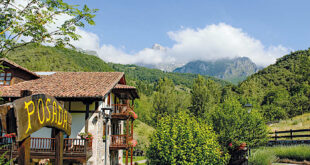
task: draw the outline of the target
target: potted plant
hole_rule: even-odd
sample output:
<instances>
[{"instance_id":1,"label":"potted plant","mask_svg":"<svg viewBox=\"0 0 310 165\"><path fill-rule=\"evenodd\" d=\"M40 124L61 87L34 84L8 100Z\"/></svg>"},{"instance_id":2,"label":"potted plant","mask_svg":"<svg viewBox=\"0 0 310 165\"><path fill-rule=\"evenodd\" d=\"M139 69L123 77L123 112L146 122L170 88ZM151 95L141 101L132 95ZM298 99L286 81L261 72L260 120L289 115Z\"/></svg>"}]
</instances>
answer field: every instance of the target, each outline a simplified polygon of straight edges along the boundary
<instances>
[{"instance_id":1,"label":"potted plant","mask_svg":"<svg viewBox=\"0 0 310 165\"><path fill-rule=\"evenodd\" d=\"M104 135L102 136L103 142L106 142L106 136Z\"/></svg>"},{"instance_id":2,"label":"potted plant","mask_svg":"<svg viewBox=\"0 0 310 165\"><path fill-rule=\"evenodd\" d=\"M17 133L8 133L10 134L5 134L4 137L9 138L13 140L15 140L16 134Z\"/></svg>"},{"instance_id":3,"label":"potted plant","mask_svg":"<svg viewBox=\"0 0 310 165\"><path fill-rule=\"evenodd\" d=\"M238 149L241 150L247 149L246 148L246 143L245 142L241 142Z\"/></svg>"},{"instance_id":4,"label":"potted plant","mask_svg":"<svg viewBox=\"0 0 310 165\"><path fill-rule=\"evenodd\" d=\"M138 116L134 111L130 111L129 113L132 118L137 119L138 117Z\"/></svg>"},{"instance_id":5,"label":"potted plant","mask_svg":"<svg viewBox=\"0 0 310 165\"><path fill-rule=\"evenodd\" d=\"M133 139L131 140L129 140L128 143L129 146L134 147L137 145L137 141Z\"/></svg>"},{"instance_id":6,"label":"potted plant","mask_svg":"<svg viewBox=\"0 0 310 165\"><path fill-rule=\"evenodd\" d=\"M78 134L81 138L82 139L83 139L87 140L88 144L88 148L89 146L91 149L92 145L93 135L92 134L88 132L89 133L82 132Z\"/></svg>"}]
</instances>

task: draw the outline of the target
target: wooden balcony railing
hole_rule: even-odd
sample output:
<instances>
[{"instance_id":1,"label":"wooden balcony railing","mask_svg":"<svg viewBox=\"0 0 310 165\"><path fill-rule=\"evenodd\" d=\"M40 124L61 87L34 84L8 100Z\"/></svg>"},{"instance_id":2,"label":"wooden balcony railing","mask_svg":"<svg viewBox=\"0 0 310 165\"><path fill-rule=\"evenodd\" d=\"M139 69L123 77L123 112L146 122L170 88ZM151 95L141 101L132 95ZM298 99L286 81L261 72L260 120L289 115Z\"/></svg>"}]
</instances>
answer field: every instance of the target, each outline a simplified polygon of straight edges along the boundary
<instances>
[{"instance_id":1,"label":"wooden balcony railing","mask_svg":"<svg viewBox=\"0 0 310 165\"><path fill-rule=\"evenodd\" d=\"M68 152L81 153L86 152L86 143L85 139L77 139L67 138L65 139L64 140L64 152ZM91 149L90 147L89 149Z\"/></svg>"},{"instance_id":2,"label":"wooden balcony railing","mask_svg":"<svg viewBox=\"0 0 310 165\"><path fill-rule=\"evenodd\" d=\"M30 148L30 150L37 152L55 152L56 150L55 138L45 138L31 137Z\"/></svg>"},{"instance_id":3,"label":"wooden balcony railing","mask_svg":"<svg viewBox=\"0 0 310 165\"><path fill-rule=\"evenodd\" d=\"M30 146L30 156L33 158L51 158L51 159L55 158L56 147L56 143L55 138L45 138L31 137ZM64 159L84 159L91 154L91 143L89 143L84 139L79 139L65 138L64 141ZM7 151L12 151L14 157L17 156L18 144L13 142L12 138L2 137L0 137L0 155L2 152L2 154ZM6 153L9 154L9 152ZM14 144L13 146L11 145Z\"/></svg>"},{"instance_id":4,"label":"wooden balcony railing","mask_svg":"<svg viewBox=\"0 0 310 165\"><path fill-rule=\"evenodd\" d=\"M122 119L126 120L124 119L129 119L127 118L131 115L129 115L129 111L133 111L133 107L132 107L128 104L112 104L112 110L113 108L112 114L112 118Z\"/></svg>"},{"instance_id":5,"label":"wooden balcony railing","mask_svg":"<svg viewBox=\"0 0 310 165\"><path fill-rule=\"evenodd\" d=\"M113 110L112 114L113 113L125 113L127 109L128 105L127 107L127 104L112 104Z\"/></svg>"},{"instance_id":6,"label":"wooden balcony railing","mask_svg":"<svg viewBox=\"0 0 310 165\"><path fill-rule=\"evenodd\" d=\"M127 135L111 135L111 139L110 148L113 149L123 149L128 147L128 139Z\"/></svg>"},{"instance_id":7,"label":"wooden balcony railing","mask_svg":"<svg viewBox=\"0 0 310 165\"><path fill-rule=\"evenodd\" d=\"M12 138L9 138L0 136L0 150L5 151L13 149L13 150L17 150L18 147L17 144L14 145L12 149L12 145L11 145L13 141Z\"/></svg>"}]
</instances>

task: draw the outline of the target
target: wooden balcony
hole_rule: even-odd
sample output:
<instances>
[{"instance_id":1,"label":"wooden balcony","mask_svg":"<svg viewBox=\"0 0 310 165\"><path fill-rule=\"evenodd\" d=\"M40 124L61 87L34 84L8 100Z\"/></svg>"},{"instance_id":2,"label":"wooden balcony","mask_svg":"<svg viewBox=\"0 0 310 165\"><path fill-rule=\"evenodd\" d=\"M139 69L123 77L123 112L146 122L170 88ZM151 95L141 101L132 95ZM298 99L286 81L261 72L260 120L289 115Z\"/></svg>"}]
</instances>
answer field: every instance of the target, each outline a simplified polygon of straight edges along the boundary
<instances>
[{"instance_id":1,"label":"wooden balcony","mask_svg":"<svg viewBox=\"0 0 310 165\"><path fill-rule=\"evenodd\" d=\"M64 146L63 159L72 160L77 160L83 162L87 161L87 157L91 156L91 146L87 143L85 139L73 139L65 138L64 141ZM56 138L41 138L31 137L30 148L30 157L33 159L55 159L56 146L55 139ZM14 142L12 146L12 138L0 137L0 154L2 154L7 151L9 151L5 154L10 155L11 150L13 158L19 156L17 155L18 145Z\"/></svg>"},{"instance_id":2,"label":"wooden balcony","mask_svg":"<svg viewBox=\"0 0 310 165\"><path fill-rule=\"evenodd\" d=\"M131 107L127 104L112 104L113 109L112 114L112 119L114 119L127 120L130 116L129 112L134 110L133 109L132 107Z\"/></svg>"},{"instance_id":3,"label":"wooden balcony","mask_svg":"<svg viewBox=\"0 0 310 165\"><path fill-rule=\"evenodd\" d=\"M111 150L127 149L128 147L128 139L129 139L127 135L111 135L110 151Z\"/></svg>"}]
</instances>

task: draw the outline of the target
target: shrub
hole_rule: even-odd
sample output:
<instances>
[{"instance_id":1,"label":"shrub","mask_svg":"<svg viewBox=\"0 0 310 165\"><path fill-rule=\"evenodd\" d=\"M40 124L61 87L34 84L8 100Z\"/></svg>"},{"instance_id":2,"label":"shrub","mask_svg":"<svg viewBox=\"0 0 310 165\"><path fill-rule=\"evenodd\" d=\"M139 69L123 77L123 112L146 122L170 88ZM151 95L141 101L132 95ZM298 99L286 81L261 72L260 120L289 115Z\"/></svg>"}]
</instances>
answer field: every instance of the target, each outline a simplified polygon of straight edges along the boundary
<instances>
[{"instance_id":1,"label":"shrub","mask_svg":"<svg viewBox=\"0 0 310 165\"><path fill-rule=\"evenodd\" d=\"M230 98L226 100L225 99L224 103L219 106L211 115L211 119L213 124L214 130L219 136L219 143L225 147L227 147L232 143L245 142L248 146L253 147L258 146L267 142L267 136L268 134L267 127L260 113L253 109L251 113L248 113L236 99Z\"/></svg>"},{"instance_id":2,"label":"shrub","mask_svg":"<svg viewBox=\"0 0 310 165\"><path fill-rule=\"evenodd\" d=\"M155 132L151 137L151 142L149 147L147 151L147 157L150 164L214 164L218 165L222 164L226 164L229 157L229 155L221 152L219 143L218 143L216 135L208 125L202 123L198 123L195 119L184 112L180 112L174 116L167 116L163 117L159 120L157 124L157 128Z\"/></svg>"}]
</instances>

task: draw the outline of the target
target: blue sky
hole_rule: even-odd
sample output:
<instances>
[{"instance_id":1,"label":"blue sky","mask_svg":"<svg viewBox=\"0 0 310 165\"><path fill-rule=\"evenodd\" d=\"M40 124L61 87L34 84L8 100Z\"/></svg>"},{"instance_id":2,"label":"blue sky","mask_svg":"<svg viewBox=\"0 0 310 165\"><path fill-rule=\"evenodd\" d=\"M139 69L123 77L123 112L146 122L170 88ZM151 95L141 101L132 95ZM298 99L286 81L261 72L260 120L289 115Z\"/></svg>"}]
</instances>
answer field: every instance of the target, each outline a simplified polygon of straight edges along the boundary
<instances>
[{"instance_id":1,"label":"blue sky","mask_svg":"<svg viewBox=\"0 0 310 165\"><path fill-rule=\"evenodd\" d=\"M99 10L95 19L96 26L88 26L83 30L95 34L98 38L99 46L98 51L104 45L112 47L117 52L124 55L115 57L136 56L143 50L147 48L151 48L153 44L157 43L168 49L172 49L178 41L172 39L167 32L179 32L188 29L198 32L198 29L204 29L208 26L224 23L226 26L241 30L240 34L245 35L261 43L263 51L273 57L278 58L280 53L287 53L292 50L306 49L309 47L310 29L310 23L309 19L310 13L309 7L310 1L304 0L293 1L283 0L259 0L255 1L245 0L220 0L216 1L212 0L159 0L155 1L143 0L125 0L121 1L115 0L69 0L69 4L86 4L91 8L98 8ZM269 47L279 47L286 48L273 55L270 55ZM183 58L185 55L177 56L172 53L161 55L177 58ZM128 63L138 63L142 61L137 60L138 62L133 61ZM207 51L203 53L207 55L211 52ZM117 60L113 62L126 63ZM246 56L241 53L235 52L244 56ZM210 34L205 37L210 38ZM267 61L265 64L272 63ZM239 43L245 45L247 43ZM183 40L179 42L183 43ZM218 51L212 51L213 53Z\"/></svg>"}]
</instances>

